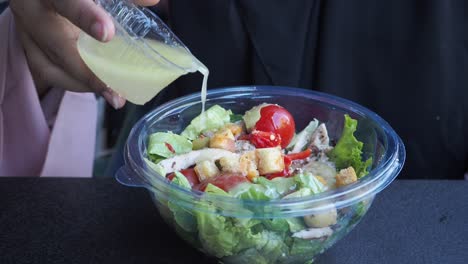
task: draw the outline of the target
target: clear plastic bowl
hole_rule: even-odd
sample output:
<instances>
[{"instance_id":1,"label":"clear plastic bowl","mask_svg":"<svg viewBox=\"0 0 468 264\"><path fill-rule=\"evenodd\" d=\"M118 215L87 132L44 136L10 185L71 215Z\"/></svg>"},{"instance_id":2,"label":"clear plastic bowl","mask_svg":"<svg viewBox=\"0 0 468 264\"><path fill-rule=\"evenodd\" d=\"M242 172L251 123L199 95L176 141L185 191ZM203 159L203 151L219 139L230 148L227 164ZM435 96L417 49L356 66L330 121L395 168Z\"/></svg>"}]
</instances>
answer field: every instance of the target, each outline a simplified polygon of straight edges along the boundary
<instances>
[{"instance_id":1,"label":"clear plastic bowl","mask_svg":"<svg viewBox=\"0 0 468 264\"><path fill-rule=\"evenodd\" d=\"M162 105L142 118L134 127L129 136L125 151L125 164L116 175L117 180L127 186L148 188L160 213L167 223L172 226L181 237L198 249L210 256L216 257L225 263L304 263L312 260L343 237L355 227L370 207L375 195L391 183L401 170L405 159L405 150L403 142L387 122L371 111L353 102L327 94L307 90L285 87L263 86L239 87L211 90L208 93L207 107L217 104L236 113L242 113L254 106L265 102L278 104L288 109L294 117L298 132L314 118L326 123L331 140L337 140L341 135L345 113L359 121L355 136L364 143L363 158L373 157L372 169L369 174L353 184L308 197L269 201L248 201L187 190L174 185L153 171L145 162L148 136L153 133L171 131L179 134L201 110L200 93L182 97ZM295 246L297 241L288 233L277 236L265 237L267 244L254 245L233 255L219 253L207 240L196 232L201 223L197 222L197 216L220 217L230 223L245 223L254 220L258 222L296 218L300 221L306 216L326 213L334 208L337 210L337 223L331 226L332 234L318 239L313 239L304 247ZM284 240L280 250L275 249L274 240L280 237ZM224 236L225 243L238 243ZM231 239L242 239L242 233ZM179 214L175 213L177 207Z\"/></svg>"}]
</instances>

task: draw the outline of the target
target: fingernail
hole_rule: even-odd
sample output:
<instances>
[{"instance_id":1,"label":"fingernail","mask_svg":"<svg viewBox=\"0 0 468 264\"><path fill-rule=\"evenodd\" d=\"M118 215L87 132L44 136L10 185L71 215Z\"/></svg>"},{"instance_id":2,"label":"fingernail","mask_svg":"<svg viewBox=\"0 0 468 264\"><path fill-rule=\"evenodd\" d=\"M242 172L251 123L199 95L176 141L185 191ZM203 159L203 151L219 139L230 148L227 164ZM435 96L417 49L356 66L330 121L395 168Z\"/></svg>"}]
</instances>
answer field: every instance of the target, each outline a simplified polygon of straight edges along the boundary
<instances>
[{"instance_id":1,"label":"fingernail","mask_svg":"<svg viewBox=\"0 0 468 264\"><path fill-rule=\"evenodd\" d=\"M91 27L91 31L94 37L95 37L98 39L99 39L104 42L107 41L108 33L106 28L102 23L98 22L95 22Z\"/></svg>"},{"instance_id":2,"label":"fingernail","mask_svg":"<svg viewBox=\"0 0 468 264\"><path fill-rule=\"evenodd\" d=\"M102 95L111 106L113 106L113 108L117 110L121 108L123 104L123 99L118 95L112 92L107 90L107 91L102 92Z\"/></svg>"}]
</instances>

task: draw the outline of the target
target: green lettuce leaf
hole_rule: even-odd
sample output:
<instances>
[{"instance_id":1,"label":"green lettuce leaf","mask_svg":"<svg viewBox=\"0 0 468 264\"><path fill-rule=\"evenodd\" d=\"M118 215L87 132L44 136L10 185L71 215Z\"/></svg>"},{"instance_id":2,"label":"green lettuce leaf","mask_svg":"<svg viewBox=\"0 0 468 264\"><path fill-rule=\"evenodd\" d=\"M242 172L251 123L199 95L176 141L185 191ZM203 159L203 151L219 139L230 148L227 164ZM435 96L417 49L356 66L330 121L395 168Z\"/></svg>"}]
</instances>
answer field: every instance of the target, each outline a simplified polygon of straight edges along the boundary
<instances>
[{"instance_id":1,"label":"green lettuce leaf","mask_svg":"<svg viewBox=\"0 0 468 264\"><path fill-rule=\"evenodd\" d=\"M355 138L354 133L357 128L357 120L353 119L347 115L345 115L345 121L343 131L341 136L333 150L329 152L328 156L336 165L337 169L342 169L347 167L352 166L356 172L358 179L366 175L370 166L372 163L372 158L370 158L363 163L362 157L362 153L363 143L359 141Z\"/></svg>"},{"instance_id":2,"label":"green lettuce leaf","mask_svg":"<svg viewBox=\"0 0 468 264\"><path fill-rule=\"evenodd\" d=\"M257 226L262 222L260 219L244 218L232 218L233 222L234 225L238 227L247 228L251 228L256 229L256 225ZM255 233L257 232L253 231L251 232Z\"/></svg>"},{"instance_id":3,"label":"green lettuce leaf","mask_svg":"<svg viewBox=\"0 0 468 264\"><path fill-rule=\"evenodd\" d=\"M243 119L243 115L235 114L231 114L230 117L230 122L233 123L240 121L244 120Z\"/></svg>"},{"instance_id":4,"label":"green lettuce leaf","mask_svg":"<svg viewBox=\"0 0 468 264\"><path fill-rule=\"evenodd\" d=\"M275 197L275 196L276 195L267 193L267 189L264 187L260 185L256 184L252 184L247 190L248 191L242 192L239 196L239 198L243 200L260 200L267 201Z\"/></svg>"},{"instance_id":5,"label":"green lettuce leaf","mask_svg":"<svg viewBox=\"0 0 468 264\"><path fill-rule=\"evenodd\" d=\"M263 177L258 177L257 179L257 183L264 186L267 190L267 192L272 193L276 193L275 198L285 195L285 194L295 190L297 186L296 182L295 182L294 178L288 177L290 178L279 177L269 180L267 178Z\"/></svg>"},{"instance_id":6,"label":"green lettuce leaf","mask_svg":"<svg viewBox=\"0 0 468 264\"><path fill-rule=\"evenodd\" d=\"M225 217L220 214L206 213L202 211L216 211L213 204L201 200L200 205L209 210L196 210L195 214L198 232L198 236L202 247L206 252L219 258L223 258L223 263L237 263L240 261L244 263L274 263L285 260L289 253L290 247L284 241L292 233L306 228L302 220L298 218L282 219L257 219L249 218L247 213L243 213L246 218L239 218ZM220 195L229 196L247 197L250 199L269 199L268 195L262 196L265 192L266 187L260 184L253 184L249 183L244 185L245 190L243 192L239 189L235 191L226 192L214 185L208 184L204 192ZM292 185L295 185L294 180Z\"/></svg>"},{"instance_id":7,"label":"green lettuce leaf","mask_svg":"<svg viewBox=\"0 0 468 264\"><path fill-rule=\"evenodd\" d=\"M239 244L241 249L239 252L234 255L223 259L223 263L256 263L260 264L273 263L280 263L287 258L289 248L283 241L283 236L280 235L274 232L267 231L263 231L254 235L250 233L245 234Z\"/></svg>"},{"instance_id":8,"label":"green lettuce leaf","mask_svg":"<svg viewBox=\"0 0 468 264\"><path fill-rule=\"evenodd\" d=\"M196 220L194 216L191 212L191 211L187 210L172 202L168 202L168 206L171 212L173 213L174 219L178 226L183 230L190 233L193 233L197 231L197 225Z\"/></svg>"},{"instance_id":9,"label":"green lettuce leaf","mask_svg":"<svg viewBox=\"0 0 468 264\"><path fill-rule=\"evenodd\" d=\"M266 219L262 222L268 230L274 231L280 233L286 232L289 231L292 233L300 231L306 229L306 227L302 219L296 218L277 218L275 219Z\"/></svg>"},{"instance_id":10,"label":"green lettuce leaf","mask_svg":"<svg viewBox=\"0 0 468 264\"><path fill-rule=\"evenodd\" d=\"M173 213L175 222L177 223L180 228L187 232L197 232L197 227L196 220L194 216L191 211L186 209L182 207L177 204L177 199L174 198L174 202L169 200L168 205L171 212ZM191 189L191 185L185 176L179 172L175 172L175 176L172 181L172 184L175 184L187 189Z\"/></svg>"},{"instance_id":11,"label":"green lettuce leaf","mask_svg":"<svg viewBox=\"0 0 468 264\"><path fill-rule=\"evenodd\" d=\"M294 178L300 189L301 188L306 188L310 189L313 194L317 194L322 192L326 190L326 186L317 179L312 173L308 172L303 172L305 173L297 174Z\"/></svg>"},{"instance_id":12,"label":"green lettuce leaf","mask_svg":"<svg viewBox=\"0 0 468 264\"><path fill-rule=\"evenodd\" d=\"M255 249L256 251L250 251L245 254L258 257L260 261L263 257L266 260L257 263L269 263L288 251L288 247L283 242L283 237L273 232L262 229L255 228L262 225L262 221L258 219L247 218L239 218L225 217L219 214L215 214L205 213L201 211L197 211L196 215L198 232L202 247L207 252L219 258L233 256L227 259L235 260L235 255L240 252L244 252L249 249ZM213 185L208 184L205 190L205 192L221 195L232 195ZM213 205L204 202L201 206L208 207L213 207ZM258 233L253 231L258 229Z\"/></svg>"},{"instance_id":13,"label":"green lettuce leaf","mask_svg":"<svg viewBox=\"0 0 468 264\"><path fill-rule=\"evenodd\" d=\"M277 218L273 219L267 219L263 220L263 223L267 229L273 231L281 233L287 232L289 230L289 226L287 221L283 218Z\"/></svg>"},{"instance_id":14,"label":"green lettuce leaf","mask_svg":"<svg viewBox=\"0 0 468 264\"><path fill-rule=\"evenodd\" d=\"M199 238L204 250L208 253L213 255L219 258L232 255L235 253L234 249L239 244L240 238L232 222L225 217L217 214L197 212L196 215Z\"/></svg>"},{"instance_id":15,"label":"green lettuce leaf","mask_svg":"<svg viewBox=\"0 0 468 264\"><path fill-rule=\"evenodd\" d=\"M157 164L156 164L152 161L148 159L144 158L145 161L148 166L160 175L160 176L165 177L166 173L163 167Z\"/></svg>"},{"instance_id":16,"label":"green lettuce leaf","mask_svg":"<svg viewBox=\"0 0 468 264\"><path fill-rule=\"evenodd\" d=\"M182 136L175 134L171 132L163 133L165 132L158 132L150 135L149 139L148 148L148 153L157 159L162 157L163 158L168 158L174 156L178 154L183 154L192 151L192 143L186 138Z\"/></svg>"},{"instance_id":17,"label":"green lettuce leaf","mask_svg":"<svg viewBox=\"0 0 468 264\"><path fill-rule=\"evenodd\" d=\"M284 241L283 237L276 233L275 232L263 231L261 235L260 241L262 242L266 241L266 244L260 249L261 255L268 260L268 263L276 263L281 262L280 258L281 260L287 258L288 248ZM263 243L258 243L261 244Z\"/></svg>"},{"instance_id":18,"label":"green lettuce leaf","mask_svg":"<svg viewBox=\"0 0 468 264\"><path fill-rule=\"evenodd\" d=\"M298 254L302 258L307 258L311 259L313 256L317 254L322 250L323 242L319 240L306 240L298 238L294 238L290 251L291 258L298 257Z\"/></svg>"},{"instance_id":19,"label":"green lettuce leaf","mask_svg":"<svg viewBox=\"0 0 468 264\"><path fill-rule=\"evenodd\" d=\"M246 249L255 248L260 256L268 261L266 263L275 263L283 254L286 255L288 251L288 247L286 245L283 241L283 236L282 236L275 232L264 230L254 235L250 230L242 229L243 230L238 230L238 232L240 239L239 243L236 249L235 248L236 253Z\"/></svg>"},{"instance_id":20,"label":"green lettuce leaf","mask_svg":"<svg viewBox=\"0 0 468 264\"><path fill-rule=\"evenodd\" d=\"M283 197L283 199L287 199L304 197L320 193L326 190L326 186L317 179L314 175L309 172L303 172L303 173L295 175L293 178L297 185L298 190L287 195Z\"/></svg>"},{"instance_id":21,"label":"green lettuce leaf","mask_svg":"<svg viewBox=\"0 0 468 264\"><path fill-rule=\"evenodd\" d=\"M267 201L271 199L277 198L279 196L277 192L273 189L269 188L267 188L264 186L259 184L247 183L243 183L241 184L240 184L234 188L232 188L229 192L232 196L243 200L260 200Z\"/></svg>"},{"instance_id":22,"label":"green lettuce leaf","mask_svg":"<svg viewBox=\"0 0 468 264\"><path fill-rule=\"evenodd\" d=\"M191 187L190 183L186 177L181 173L179 172L175 172L175 176L172 181L172 184L176 184L182 187L187 189L191 189Z\"/></svg>"},{"instance_id":23,"label":"green lettuce leaf","mask_svg":"<svg viewBox=\"0 0 468 264\"><path fill-rule=\"evenodd\" d=\"M300 189L283 197L282 199L300 198L301 197L309 196L313 194L315 194L310 190L312 189L307 188L304 188Z\"/></svg>"},{"instance_id":24,"label":"green lettuce leaf","mask_svg":"<svg viewBox=\"0 0 468 264\"><path fill-rule=\"evenodd\" d=\"M155 164L156 164L165 159L167 158L154 154L149 154L148 152L148 159L154 163Z\"/></svg>"},{"instance_id":25,"label":"green lettuce leaf","mask_svg":"<svg viewBox=\"0 0 468 264\"><path fill-rule=\"evenodd\" d=\"M208 130L212 130L220 128L226 124L230 122L230 117L232 113L230 110L227 110L218 105L214 105L203 113L193 119L189 125L185 129L181 134L183 136L189 139L193 140L199 136L202 132Z\"/></svg>"},{"instance_id":26,"label":"green lettuce leaf","mask_svg":"<svg viewBox=\"0 0 468 264\"><path fill-rule=\"evenodd\" d=\"M209 182L205 189L205 193L209 193L219 195L226 196L230 196L229 194L222 189L210 183Z\"/></svg>"},{"instance_id":27,"label":"green lettuce leaf","mask_svg":"<svg viewBox=\"0 0 468 264\"><path fill-rule=\"evenodd\" d=\"M287 223L289 227L290 232L295 233L293 232L297 232L306 229L306 228L305 224L303 220L299 218L288 218L284 220L287 222Z\"/></svg>"},{"instance_id":28,"label":"green lettuce leaf","mask_svg":"<svg viewBox=\"0 0 468 264\"><path fill-rule=\"evenodd\" d=\"M219 258L232 255L234 254L234 248L239 244L240 239L237 233L237 229L230 219L219 214L211 213L207 213L197 210L195 215L197 223L199 238L204 250L208 253L213 255ZM204 192L218 195L229 196L228 193L212 184L208 184ZM212 204L200 202L200 205L209 211L215 212L216 208Z\"/></svg>"}]
</instances>

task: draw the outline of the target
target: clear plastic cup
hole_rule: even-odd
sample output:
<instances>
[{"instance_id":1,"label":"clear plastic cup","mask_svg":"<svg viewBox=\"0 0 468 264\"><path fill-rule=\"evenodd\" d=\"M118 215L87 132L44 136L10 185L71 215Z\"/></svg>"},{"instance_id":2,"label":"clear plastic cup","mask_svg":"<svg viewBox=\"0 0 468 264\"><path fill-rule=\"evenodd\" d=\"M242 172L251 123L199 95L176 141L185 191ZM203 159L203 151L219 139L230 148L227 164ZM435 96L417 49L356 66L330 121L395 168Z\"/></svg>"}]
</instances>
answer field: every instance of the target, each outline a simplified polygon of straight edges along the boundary
<instances>
[{"instance_id":1,"label":"clear plastic cup","mask_svg":"<svg viewBox=\"0 0 468 264\"><path fill-rule=\"evenodd\" d=\"M242 113L254 106L265 102L278 104L286 108L294 117L297 130L304 128L311 119L316 118L326 124L331 140L339 139L342 130L345 113L358 120L356 137L364 143L363 155L365 159L372 157L373 161L370 173L353 184L324 192L313 196L283 200L263 201L242 200L184 189L171 183L151 169L145 161L148 137L152 133L170 131L180 133L201 110L201 104L198 94L188 95L164 104L146 115L134 126L127 141L125 152L125 164L116 175L116 179L125 186L146 188L150 193L161 215L183 239L207 255L219 258L223 263L252 263L254 256L256 263L303 263L313 259L342 238L356 226L370 207L375 196L392 182L401 170L405 160L405 148L402 141L388 123L371 111L353 102L327 94L306 90L284 87L256 86L254 87L240 87L212 90L208 92L207 107L217 104L236 113ZM201 216L217 218L221 217L230 223L243 223L251 221L260 221L302 219L306 216L325 214L335 209L337 214L337 223L329 226L332 233L320 239L314 239L304 247L294 247L296 239L290 236L266 236L270 243L279 243L275 239L281 238L285 246L278 250L268 251L272 245L268 244L259 249L246 249L231 255L218 255L206 239L198 234L198 228L203 224ZM224 237L226 243L232 242L229 237ZM243 234L238 234L237 239L242 239ZM174 211L176 207L183 211Z\"/></svg>"},{"instance_id":2,"label":"clear plastic cup","mask_svg":"<svg viewBox=\"0 0 468 264\"><path fill-rule=\"evenodd\" d=\"M82 58L89 68L107 85L129 101L136 104L144 104L152 98L164 88L180 76L194 71L207 71L205 67L193 56L189 50L177 37L161 19L147 8L138 7L128 0L98 0L97 3L112 17L116 30L114 38L109 43L101 43L83 32L79 35L78 44L78 49Z\"/></svg>"}]
</instances>

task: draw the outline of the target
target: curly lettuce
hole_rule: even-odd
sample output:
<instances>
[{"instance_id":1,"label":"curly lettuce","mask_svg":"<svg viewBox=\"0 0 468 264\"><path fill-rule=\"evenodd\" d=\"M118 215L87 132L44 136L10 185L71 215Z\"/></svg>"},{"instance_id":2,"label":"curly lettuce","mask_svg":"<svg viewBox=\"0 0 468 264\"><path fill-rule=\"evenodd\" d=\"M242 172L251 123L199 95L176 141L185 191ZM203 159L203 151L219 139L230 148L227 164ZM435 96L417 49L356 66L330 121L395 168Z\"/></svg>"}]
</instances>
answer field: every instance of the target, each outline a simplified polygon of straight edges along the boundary
<instances>
[{"instance_id":1,"label":"curly lettuce","mask_svg":"<svg viewBox=\"0 0 468 264\"><path fill-rule=\"evenodd\" d=\"M343 131L341 136L333 150L329 152L328 156L336 165L337 169L342 169L347 167L352 166L356 172L357 177L360 178L368 174L368 171L372 162L372 157L363 162L362 153L363 143L359 141L355 138L354 133L357 128L357 120L353 119L348 115L345 115L345 119Z\"/></svg>"}]
</instances>

